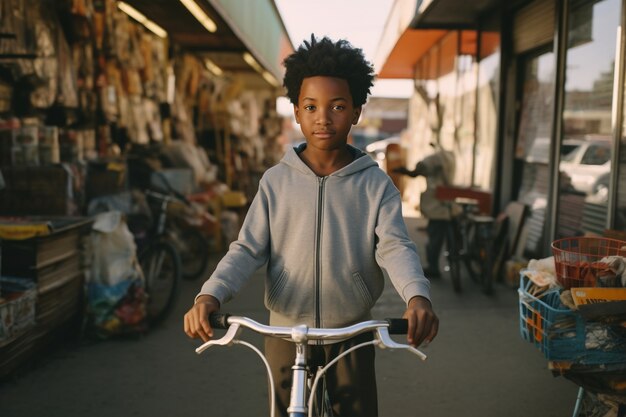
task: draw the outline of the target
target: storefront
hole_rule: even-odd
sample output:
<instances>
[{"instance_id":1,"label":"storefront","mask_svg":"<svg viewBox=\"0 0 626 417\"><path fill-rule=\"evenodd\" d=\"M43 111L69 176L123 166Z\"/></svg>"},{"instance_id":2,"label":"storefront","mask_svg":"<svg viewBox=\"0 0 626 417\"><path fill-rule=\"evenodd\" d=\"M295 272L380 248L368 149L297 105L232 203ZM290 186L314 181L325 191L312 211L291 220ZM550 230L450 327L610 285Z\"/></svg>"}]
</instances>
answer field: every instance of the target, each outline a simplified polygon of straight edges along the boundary
<instances>
[{"instance_id":1,"label":"storefront","mask_svg":"<svg viewBox=\"0 0 626 417\"><path fill-rule=\"evenodd\" d=\"M60 209L50 212L47 204L29 208L39 198L17 198L15 178L66 167L68 178L62 186L71 190L74 184L88 182L81 169L92 161L122 157L134 145L151 145L201 147L210 161L191 168L198 187L204 179L221 181L231 188L251 193L255 171L262 170L282 126L275 109L276 98L282 95L282 58L293 50L277 10L272 1L260 1L249 7L239 2L177 2L81 0L67 2L20 0L6 0L1 3L0 40L0 167L7 183L0 202L0 214L79 214L86 202L79 197L87 191L79 187L66 195L70 202L56 204Z\"/></svg>"},{"instance_id":2,"label":"storefront","mask_svg":"<svg viewBox=\"0 0 626 417\"><path fill-rule=\"evenodd\" d=\"M624 113L623 99L624 79L623 25L626 9L621 0L584 1L580 0L547 1L483 2L479 5L455 0L407 1L397 2L379 50L377 66L380 78L414 78L415 90L411 102L407 140L409 165L422 158L430 141L437 140L444 148L455 151L459 168L455 184L488 190L494 194L493 214L500 212L513 200L528 206L523 253L533 257L549 254L551 240L582 234L604 234L606 229L626 230L626 189L618 186L626 177L626 140L623 135ZM402 11L412 10L411 19L401 18ZM406 189L416 191L423 185L416 182Z\"/></svg>"},{"instance_id":3,"label":"storefront","mask_svg":"<svg viewBox=\"0 0 626 417\"><path fill-rule=\"evenodd\" d=\"M283 95L281 62L293 49L273 0L245 1L57 0L1 0L0 9L0 319L0 379L51 340L56 332L77 320L82 331L91 326L101 333L119 334L148 319L150 302L140 295L145 288L147 270L142 263L138 234L131 234L125 223L135 214L144 214L144 234L156 242L165 235L148 234L154 229L168 227L190 213L198 215L187 223L206 244L195 258L207 258L209 251L219 251L237 235L239 216L256 190L259 175L283 153L279 141L283 122L276 112L276 98ZM147 202L148 188L161 186L162 201L174 201L177 193L187 195L186 213L159 202L157 213ZM174 258L180 262L175 277L185 276L187 249L191 230L186 230L185 239L169 238ZM130 268L109 268L117 262L98 261L97 257L124 252ZM99 237L119 231L126 246L105 247ZM129 285L102 304L94 295L110 294L120 284ZM102 230L98 215L115 212L114 221ZM97 305L104 306L106 321L94 310ZM154 181L166 178L171 188ZM143 201L142 212L135 211Z\"/></svg>"}]
</instances>

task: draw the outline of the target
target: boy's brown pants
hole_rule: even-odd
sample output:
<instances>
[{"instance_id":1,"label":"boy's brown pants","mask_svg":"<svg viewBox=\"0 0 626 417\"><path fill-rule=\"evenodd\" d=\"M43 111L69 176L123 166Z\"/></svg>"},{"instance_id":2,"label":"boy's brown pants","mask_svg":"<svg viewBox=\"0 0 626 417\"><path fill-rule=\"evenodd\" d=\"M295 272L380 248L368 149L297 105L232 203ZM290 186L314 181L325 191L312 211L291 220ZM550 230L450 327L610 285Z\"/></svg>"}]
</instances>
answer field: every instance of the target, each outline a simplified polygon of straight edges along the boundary
<instances>
[{"instance_id":1,"label":"boy's brown pants","mask_svg":"<svg viewBox=\"0 0 626 417\"><path fill-rule=\"evenodd\" d=\"M326 372L326 384L335 415L343 417L374 417L378 415L377 393L375 377L375 346L369 345L352 352L341 359ZM295 344L281 339L265 337L265 354L270 365L276 388L276 405L277 415L288 417L287 410L289 404L292 375L292 368L295 357ZM372 339L373 335L366 333L342 342L326 345L309 346L309 351L307 362L310 370L314 372L318 366L323 366L341 353L355 345Z\"/></svg>"}]
</instances>

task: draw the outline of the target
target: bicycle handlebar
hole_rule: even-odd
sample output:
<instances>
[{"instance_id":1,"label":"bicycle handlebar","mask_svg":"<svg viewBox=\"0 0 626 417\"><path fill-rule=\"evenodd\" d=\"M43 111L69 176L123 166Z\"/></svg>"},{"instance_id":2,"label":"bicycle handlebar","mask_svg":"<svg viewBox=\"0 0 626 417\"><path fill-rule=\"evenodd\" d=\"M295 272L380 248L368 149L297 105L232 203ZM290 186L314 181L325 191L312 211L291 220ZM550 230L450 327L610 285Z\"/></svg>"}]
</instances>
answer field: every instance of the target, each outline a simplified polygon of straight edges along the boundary
<instances>
[{"instance_id":1,"label":"bicycle handlebar","mask_svg":"<svg viewBox=\"0 0 626 417\"><path fill-rule=\"evenodd\" d=\"M313 340L335 340L348 338L367 331L372 331L382 327L387 327L389 334L406 334L408 330L408 322L406 319L394 318L388 318L384 320L372 320L341 328L307 328L306 334L308 339ZM279 337L291 337L294 327L285 327L267 326L245 317L241 317L233 316L227 313L213 313L209 318L210 323L213 328L220 329L227 329L230 324L238 323L239 324L261 334Z\"/></svg>"},{"instance_id":2,"label":"bicycle handlebar","mask_svg":"<svg viewBox=\"0 0 626 417\"><path fill-rule=\"evenodd\" d=\"M314 396L309 394L308 407L305 402L306 394L306 345L309 340L343 340L367 331L375 331L375 339L357 344L341 353L324 366L318 369L310 387L310 392L315 392L319 381L329 367L333 365L344 356L357 349L370 345L375 345L381 348L405 349L417 355L420 359L425 360L426 355L412 346L395 342L389 335L390 331L395 334L407 334L407 320L403 319L370 320L341 328L310 328L306 325L297 325L293 327L269 326L257 322L249 318L220 313L212 313L208 319L214 328L228 329L225 335L217 340L208 340L194 351L199 354L212 346L227 346L235 344L241 344L255 351L263 361L267 370L270 387L270 399L275 396L275 385L269 362L260 350L248 342L236 339L242 327L246 327L260 334L284 339L294 342L297 346L297 353L293 368L293 384L289 409L289 415L304 415L308 411L308 416L312 416ZM271 401L271 416L275 416L275 402Z\"/></svg>"},{"instance_id":3,"label":"bicycle handlebar","mask_svg":"<svg viewBox=\"0 0 626 417\"><path fill-rule=\"evenodd\" d=\"M305 343L310 340L318 340L337 341L346 339L368 331L376 331L377 338L381 347L407 349L419 356L422 360L426 360L426 355L411 346L397 343L390 338L389 334L407 334L408 323L406 319L369 320L341 328L311 328L305 325L299 325L292 327L272 326L264 325L246 317L235 316L223 313L213 313L209 318L212 328L229 330L221 339L208 341L196 349L196 353L201 353L212 345L227 345L232 343L241 327L246 327L260 334L273 337L288 339L296 343Z\"/></svg>"}]
</instances>

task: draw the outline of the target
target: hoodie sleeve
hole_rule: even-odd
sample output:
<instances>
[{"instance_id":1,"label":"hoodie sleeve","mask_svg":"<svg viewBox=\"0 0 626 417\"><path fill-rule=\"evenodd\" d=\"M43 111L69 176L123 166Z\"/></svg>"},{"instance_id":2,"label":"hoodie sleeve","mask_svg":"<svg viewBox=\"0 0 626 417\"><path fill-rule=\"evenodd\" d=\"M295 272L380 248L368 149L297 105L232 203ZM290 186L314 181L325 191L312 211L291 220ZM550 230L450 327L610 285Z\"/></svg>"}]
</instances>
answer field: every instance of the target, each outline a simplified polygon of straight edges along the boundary
<instances>
[{"instance_id":1,"label":"hoodie sleeve","mask_svg":"<svg viewBox=\"0 0 626 417\"><path fill-rule=\"evenodd\" d=\"M218 264L215 270L209 278L203 285L200 292L196 297L203 295L211 295L218 299L221 305L233 298L249 279L256 270L267 262L269 250L269 229L267 197L261 186L252 202L244 221L237 240L231 244L228 251Z\"/></svg>"},{"instance_id":2,"label":"hoodie sleeve","mask_svg":"<svg viewBox=\"0 0 626 417\"><path fill-rule=\"evenodd\" d=\"M396 290L406 303L414 296L421 296L430 300L430 283L424 275L420 259L415 245L409 237L402 215L400 194L390 182L379 209L378 220L375 231L378 239L376 250L376 259L380 267L390 279Z\"/></svg>"}]
</instances>

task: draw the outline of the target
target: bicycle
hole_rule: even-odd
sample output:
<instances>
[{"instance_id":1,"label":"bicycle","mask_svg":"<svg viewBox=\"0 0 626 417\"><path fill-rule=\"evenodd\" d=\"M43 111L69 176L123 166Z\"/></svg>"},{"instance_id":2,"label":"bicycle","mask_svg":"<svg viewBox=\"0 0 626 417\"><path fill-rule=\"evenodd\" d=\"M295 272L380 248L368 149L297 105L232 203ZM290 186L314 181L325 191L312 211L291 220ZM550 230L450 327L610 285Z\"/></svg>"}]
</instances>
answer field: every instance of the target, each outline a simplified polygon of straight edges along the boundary
<instances>
[{"instance_id":1,"label":"bicycle","mask_svg":"<svg viewBox=\"0 0 626 417\"><path fill-rule=\"evenodd\" d=\"M489 294L493 293L494 268L495 219L490 216L477 215L477 208L478 202L474 199L464 198L455 198L454 203L461 207L461 212L456 215L452 215L447 227L446 236L447 251L445 253L447 264L445 270L449 272L455 293L461 291L461 265L464 265L472 280L479 283L484 293Z\"/></svg>"},{"instance_id":2,"label":"bicycle","mask_svg":"<svg viewBox=\"0 0 626 417\"><path fill-rule=\"evenodd\" d=\"M170 216L167 220L166 231L170 240L176 248L181 259L182 279L193 280L200 278L206 269L209 260L210 244L208 238L201 230L205 230L209 221L210 214L197 204L192 202L184 195L174 188L163 173L156 171L154 173L165 192L174 197L168 207Z\"/></svg>"},{"instance_id":3,"label":"bicycle","mask_svg":"<svg viewBox=\"0 0 626 417\"><path fill-rule=\"evenodd\" d=\"M148 318L151 323L158 323L166 317L172 308L178 292L182 270L180 257L176 247L168 238L166 229L168 206L173 200L172 196L147 189L144 194L151 202L150 206L153 217L151 221L141 214L129 215L129 227L133 233L138 251L138 260L144 274L146 290L148 297L146 309Z\"/></svg>"},{"instance_id":4,"label":"bicycle","mask_svg":"<svg viewBox=\"0 0 626 417\"><path fill-rule=\"evenodd\" d=\"M249 348L256 352L264 362L268 375L271 402L270 415L274 417L276 412L274 399L275 393L274 382L271 375L269 364L261 351L253 345L237 338L242 328L247 328L262 335L285 339L296 344L296 355L292 369L293 373L290 401L287 411L290 417L312 417L313 415L329 417L333 415L328 394L325 390L325 384L319 385L326 371L340 359L352 351L368 345L375 345L381 348L405 349L417 355L420 359L425 360L427 355L412 346L398 343L391 339L390 334L407 334L407 321L403 319L371 320L362 322L343 328L311 328L305 325L290 327L267 326L246 317L234 316L227 314L215 313L210 316L210 324L217 329L228 329L222 338L208 341L196 349L196 353L200 354L212 346L229 346L233 344L240 344ZM329 341L337 341L346 339L368 331L373 331L376 337L372 340L358 344L347 350L313 374L307 366L307 353L309 342L322 340Z\"/></svg>"}]
</instances>

